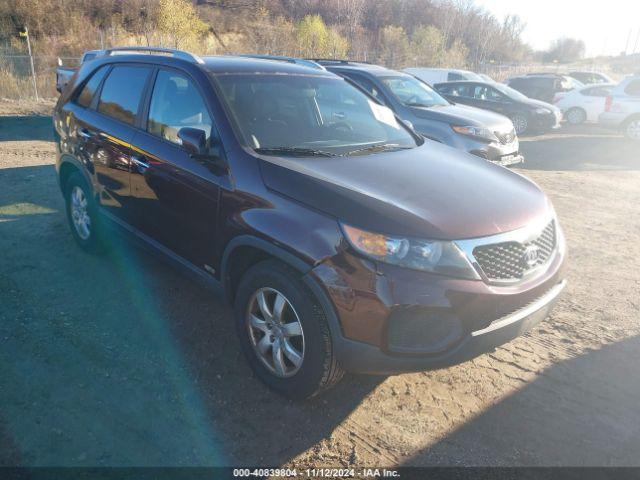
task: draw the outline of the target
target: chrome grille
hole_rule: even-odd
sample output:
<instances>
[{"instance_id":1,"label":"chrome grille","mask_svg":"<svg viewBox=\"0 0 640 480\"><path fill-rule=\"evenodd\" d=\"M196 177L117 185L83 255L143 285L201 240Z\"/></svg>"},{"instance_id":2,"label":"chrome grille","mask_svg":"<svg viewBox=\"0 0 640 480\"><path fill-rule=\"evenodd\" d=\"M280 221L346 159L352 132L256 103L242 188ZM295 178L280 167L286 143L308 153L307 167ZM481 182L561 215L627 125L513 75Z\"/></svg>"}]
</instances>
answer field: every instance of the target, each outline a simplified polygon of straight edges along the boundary
<instances>
[{"instance_id":1,"label":"chrome grille","mask_svg":"<svg viewBox=\"0 0 640 480\"><path fill-rule=\"evenodd\" d=\"M497 132L493 132L502 144L508 144L512 142L513 142L516 137L516 133L514 128L512 130L506 133Z\"/></svg>"},{"instance_id":2,"label":"chrome grille","mask_svg":"<svg viewBox=\"0 0 640 480\"><path fill-rule=\"evenodd\" d=\"M544 229L539 236L528 242L524 243L512 241L478 246L473 249L473 254L484 275L491 281L515 281L521 279L530 271L544 264L550 259L556 245L556 229L555 222L551 221Z\"/></svg>"}]
</instances>

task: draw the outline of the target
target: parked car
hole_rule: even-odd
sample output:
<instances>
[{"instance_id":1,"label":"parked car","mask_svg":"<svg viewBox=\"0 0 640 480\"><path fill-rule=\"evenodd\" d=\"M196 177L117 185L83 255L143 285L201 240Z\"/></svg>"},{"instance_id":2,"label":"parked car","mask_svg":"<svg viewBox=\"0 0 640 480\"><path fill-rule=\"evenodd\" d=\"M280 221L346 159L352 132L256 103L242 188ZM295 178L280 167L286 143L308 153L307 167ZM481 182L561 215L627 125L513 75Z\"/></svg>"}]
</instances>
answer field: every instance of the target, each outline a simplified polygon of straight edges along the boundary
<instances>
[{"instance_id":1,"label":"parked car","mask_svg":"<svg viewBox=\"0 0 640 480\"><path fill-rule=\"evenodd\" d=\"M614 128L623 132L627 138L634 140L640 140L640 75L635 75L626 78L612 90L611 94L606 98L605 105L605 110L599 117L598 121L600 125L610 128Z\"/></svg>"},{"instance_id":2,"label":"parked car","mask_svg":"<svg viewBox=\"0 0 640 480\"><path fill-rule=\"evenodd\" d=\"M579 81L585 85L600 84L607 84L616 83L609 76L605 74L600 72L586 71L573 71L568 73L568 76L572 77Z\"/></svg>"},{"instance_id":3,"label":"parked car","mask_svg":"<svg viewBox=\"0 0 640 480\"><path fill-rule=\"evenodd\" d=\"M234 306L234 319L242 350L257 376L273 389L291 398L308 398L337 382L345 371L386 374L440 367L463 361L514 338L546 317L564 285L565 241L551 202L533 182L518 174L418 136L396 119L393 113L338 75L286 62L237 57L199 57L183 52L157 48L142 56L118 48L119 55L108 54L82 65L53 110L58 151L56 169L72 234L81 249L95 253L108 244L113 229L128 234L196 278L220 290Z\"/></svg>"},{"instance_id":4,"label":"parked car","mask_svg":"<svg viewBox=\"0 0 640 480\"><path fill-rule=\"evenodd\" d=\"M63 89L69 82L74 73L76 72L77 68L67 67L63 67L62 62L60 58L58 58L58 65L59 65L56 69L56 90L61 93ZM81 64L82 64L95 58L100 55L104 54L104 50L89 50L84 53L81 58Z\"/></svg>"},{"instance_id":5,"label":"parked car","mask_svg":"<svg viewBox=\"0 0 640 480\"><path fill-rule=\"evenodd\" d=\"M488 75L486 74L476 74L484 81L490 83L496 83L495 80Z\"/></svg>"},{"instance_id":6,"label":"parked car","mask_svg":"<svg viewBox=\"0 0 640 480\"><path fill-rule=\"evenodd\" d=\"M320 61L328 70L349 79L391 110L400 118L411 125L415 131L428 138L504 165L511 165L522 162L523 158L519 151L519 142L513 126L504 116L461 105L453 105L427 84L408 74L369 64L340 61Z\"/></svg>"},{"instance_id":7,"label":"parked car","mask_svg":"<svg viewBox=\"0 0 640 480\"><path fill-rule=\"evenodd\" d=\"M566 92L584 86L581 82L569 76L552 74L531 74L512 78L507 81L507 85L530 98L537 99L549 103L553 103L557 98L557 94Z\"/></svg>"},{"instance_id":8,"label":"parked car","mask_svg":"<svg viewBox=\"0 0 640 480\"><path fill-rule=\"evenodd\" d=\"M455 69L431 68L405 68L403 71L418 78L424 82L430 85L443 82L465 80L483 80L480 76L473 72L465 70Z\"/></svg>"},{"instance_id":9,"label":"parked car","mask_svg":"<svg viewBox=\"0 0 640 480\"><path fill-rule=\"evenodd\" d=\"M596 123L600 114L604 112L605 108L606 98L615 86L615 84L607 83L609 84L602 84L590 85L569 91L556 102L556 107L560 108L563 113L565 119L571 124L576 125L584 123Z\"/></svg>"},{"instance_id":10,"label":"parked car","mask_svg":"<svg viewBox=\"0 0 640 480\"><path fill-rule=\"evenodd\" d=\"M558 108L542 101L529 98L517 91L503 84L482 82L449 82L435 85L436 90L449 100L457 104L462 104L494 111L502 114L510 118L518 135L531 131L545 131L559 127L563 115Z\"/></svg>"}]
</instances>

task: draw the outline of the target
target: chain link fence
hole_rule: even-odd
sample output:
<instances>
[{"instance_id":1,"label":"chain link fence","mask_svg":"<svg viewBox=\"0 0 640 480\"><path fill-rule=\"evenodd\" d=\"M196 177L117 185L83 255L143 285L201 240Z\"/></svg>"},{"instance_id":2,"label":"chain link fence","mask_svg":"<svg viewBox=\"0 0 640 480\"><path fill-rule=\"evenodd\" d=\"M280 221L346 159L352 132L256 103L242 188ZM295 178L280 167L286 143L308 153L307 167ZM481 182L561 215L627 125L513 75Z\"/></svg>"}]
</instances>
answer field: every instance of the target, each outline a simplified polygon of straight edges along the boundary
<instances>
[{"instance_id":1,"label":"chain link fence","mask_svg":"<svg viewBox=\"0 0 640 480\"><path fill-rule=\"evenodd\" d=\"M58 94L56 90L56 76L55 71L58 66L58 56L34 56L35 84L31 70L29 54L0 54L0 98L17 99L36 99L36 89L39 98L56 98ZM530 64L500 64L488 63L480 66L477 71L488 75L497 81L502 82L511 77L532 72L549 72L560 73L572 70L597 70L607 72L609 67L605 65L564 65L554 64L550 65ZM362 50L354 59L373 63L382 63L379 52ZM80 57L60 57L65 67L77 67L80 62ZM412 58L405 58L402 66L424 66ZM286 52L270 52L281 54L286 54Z\"/></svg>"},{"instance_id":2,"label":"chain link fence","mask_svg":"<svg viewBox=\"0 0 640 480\"><path fill-rule=\"evenodd\" d=\"M58 57L52 56L33 56L35 76L32 74L29 55L0 55L0 98L19 99L35 99L37 90L37 97L44 98L53 98L57 97L55 71L58 66ZM77 67L81 60L76 57L61 57L65 66Z\"/></svg>"}]
</instances>

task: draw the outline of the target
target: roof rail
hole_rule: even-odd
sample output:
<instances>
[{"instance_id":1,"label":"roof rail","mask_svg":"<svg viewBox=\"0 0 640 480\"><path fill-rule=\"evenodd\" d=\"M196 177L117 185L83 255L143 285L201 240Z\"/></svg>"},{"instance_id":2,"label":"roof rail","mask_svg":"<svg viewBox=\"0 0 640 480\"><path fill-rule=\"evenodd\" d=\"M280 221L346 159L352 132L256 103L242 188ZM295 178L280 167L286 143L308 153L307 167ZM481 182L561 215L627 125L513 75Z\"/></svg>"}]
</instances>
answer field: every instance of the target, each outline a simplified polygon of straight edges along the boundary
<instances>
[{"instance_id":1,"label":"roof rail","mask_svg":"<svg viewBox=\"0 0 640 480\"><path fill-rule=\"evenodd\" d=\"M160 47L128 46L130 47L113 47L104 50L104 55L107 56L117 52L125 52L129 51L134 52L140 52L163 53L171 54L173 57L182 59L191 62L201 64L205 62L199 56L182 50Z\"/></svg>"},{"instance_id":2,"label":"roof rail","mask_svg":"<svg viewBox=\"0 0 640 480\"><path fill-rule=\"evenodd\" d=\"M326 70L323 66L312 60L295 57L282 56L261 54L238 54L239 57L249 58L278 61L295 64L301 65L321 70Z\"/></svg>"},{"instance_id":3,"label":"roof rail","mask_svg":"<svg viewBox=\"0 0 640 480\"><path fill-rule=\"evenodd\" d=\"M341 64L355 64L353 63L362 64L370 64L370 62L364 61L355 60L341 59L319 58L314 58L312 59L308 59L310 60L320 64L326 63Z\"/></svg>"}]
</instances>

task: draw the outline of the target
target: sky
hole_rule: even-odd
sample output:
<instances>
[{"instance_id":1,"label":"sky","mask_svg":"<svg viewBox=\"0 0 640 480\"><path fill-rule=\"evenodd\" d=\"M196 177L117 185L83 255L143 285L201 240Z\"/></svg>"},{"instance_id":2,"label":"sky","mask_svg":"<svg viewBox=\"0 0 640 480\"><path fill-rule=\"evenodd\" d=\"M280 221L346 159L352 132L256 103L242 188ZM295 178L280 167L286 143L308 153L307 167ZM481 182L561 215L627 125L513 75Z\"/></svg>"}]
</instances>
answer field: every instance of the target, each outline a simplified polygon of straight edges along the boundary
<instances>
[{"instance_id":1,"label":"sky","mask_svg":"<svg viewBox=\"0 0 640 480\"><path fill-rule=\"evenodd\" d=\"M631 36L626 53L632 53L638 36L636 52L640 52L640 38L638 34L640 27L640 0L476 0L476 4L484 7L500 19L509 14L518 14L527 25L523 33L523 39L536 49L546 49L553 40L563 36L581 39L586 42L587 56L618 54L624 50L630 30Z\"/></svg>"}]
</instances>

